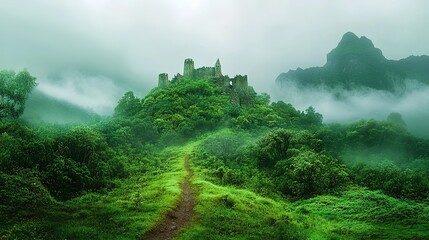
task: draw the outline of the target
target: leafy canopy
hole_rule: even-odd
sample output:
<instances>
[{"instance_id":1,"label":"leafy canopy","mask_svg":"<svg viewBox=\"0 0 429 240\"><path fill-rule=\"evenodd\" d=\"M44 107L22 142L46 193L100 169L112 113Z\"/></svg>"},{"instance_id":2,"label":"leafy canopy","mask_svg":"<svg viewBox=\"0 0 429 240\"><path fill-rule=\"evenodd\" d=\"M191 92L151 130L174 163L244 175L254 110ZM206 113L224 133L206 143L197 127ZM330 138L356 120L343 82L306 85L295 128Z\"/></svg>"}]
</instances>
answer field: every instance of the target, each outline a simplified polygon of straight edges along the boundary
<instances>
[{"instance_id":1,"label":"leafy canopy","mask_svg":"<svg viewBox=\"0 0 429 240\"><path fill-rule=\"evenodd\" d=\"M16 119L23 114L25 106L25 102L27 99L29 94L33 88L37 85L35 77L31 76L25 69L17 74L13 71L8 71L2 70L0 73L0 119Z\"/></svg>"}]
</instances>

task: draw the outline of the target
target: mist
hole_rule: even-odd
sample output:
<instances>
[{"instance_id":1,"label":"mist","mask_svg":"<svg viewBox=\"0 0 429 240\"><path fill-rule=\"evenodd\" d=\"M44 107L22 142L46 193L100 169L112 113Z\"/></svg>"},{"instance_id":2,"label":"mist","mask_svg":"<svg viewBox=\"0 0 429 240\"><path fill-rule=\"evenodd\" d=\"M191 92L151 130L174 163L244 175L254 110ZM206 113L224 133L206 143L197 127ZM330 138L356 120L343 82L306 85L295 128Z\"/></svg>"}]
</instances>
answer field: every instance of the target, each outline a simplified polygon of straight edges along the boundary
<instances>
[{"instance_id":1,"label":"mist","mask_svg":"<svg viewBox=\"0 0 429 240\"><path fill-rule=\"evenodd\" d=\"M221 1L195 0L174 1L170 0L124 1L63 0L57 1L42 0L36 2L20 0L5 0L0 2L0 26L2 30L0 43L0 68L18 71L25 68L38 79L38 89L52 97L91 109L101 115L112 114L120 92L133 91L141 98L156 86L158 74L164 71L171 76L183 70L183 59L193 58L197 67L214 65L216 59L220 58L223 72L228 75L247 74L250 84L259 92L270 92L270 85L279 73L299 67L303 68L320 65L325 62L325 54L333 48L345 32L351 31L369 38L382 49L388 59L397 59L412 55L429 54L427 44L429 40L427 14L429 2L423 0L373 1L313 0L304 2L272 0L262 2L254 0ZM79 91L86 83L91 90Z\"/></svg>"},{"instance_id":2,"label":"mist","mask_svg":"<svg viewBox=\"0 0 429 240\"><path fill-rule=\"evenodd\" d=\"M417 136L429 138L429 125L426 124L429 117L429 105L425 104L429 102L429 86L425 84L410 79L405 82L405 85L401 92L393 92L363 88L348 91L344 90L334 90L323 88L299 88L292 82L288 82L281 88L272 86L272 100L276 102L280 100L292 104L298 109L303 110L312 105L316 110L322 114L325 123L348 123L364 119L368 119L385 120L390 113L395 112L400 113L407 125L409 131Z\"/></svg>"}]
</instances>

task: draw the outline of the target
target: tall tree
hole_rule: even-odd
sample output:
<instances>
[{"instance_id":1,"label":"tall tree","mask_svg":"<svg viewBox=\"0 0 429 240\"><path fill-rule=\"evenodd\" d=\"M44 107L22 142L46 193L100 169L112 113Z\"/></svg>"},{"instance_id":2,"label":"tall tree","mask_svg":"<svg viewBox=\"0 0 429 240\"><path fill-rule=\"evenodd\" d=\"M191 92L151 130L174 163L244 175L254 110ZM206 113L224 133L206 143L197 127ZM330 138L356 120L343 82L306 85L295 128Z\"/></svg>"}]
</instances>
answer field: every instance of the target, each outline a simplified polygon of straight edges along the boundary
<instances>
[{"instance_id":1,"label":"tall tree","mask_svg":"<svg viewBox=\"0 0 429 240\"><path fill-rule=\"evenodd\" d=\"M117 106L116 106L114 110L114 114L117 116L121 116L126 117L132 116L138 113L142 108L141 100L139 98L135 97L134 93L131 91L127 91L124 95L119 101Z\"/></svg>"},{"instance_id":2,"label":"tall tree","mask_svg":"<svg viewBox=\"0 0 429 240\"><path fill-rule=\"evenodd\" d=\"M2 70L0 73L0 119L15 119L22 115L24 111L25 107L25 103L31 90L37 85L36 78L32 76L25 69L17 74L13 71L8 71Z\"/></svg>"}]
</instances>

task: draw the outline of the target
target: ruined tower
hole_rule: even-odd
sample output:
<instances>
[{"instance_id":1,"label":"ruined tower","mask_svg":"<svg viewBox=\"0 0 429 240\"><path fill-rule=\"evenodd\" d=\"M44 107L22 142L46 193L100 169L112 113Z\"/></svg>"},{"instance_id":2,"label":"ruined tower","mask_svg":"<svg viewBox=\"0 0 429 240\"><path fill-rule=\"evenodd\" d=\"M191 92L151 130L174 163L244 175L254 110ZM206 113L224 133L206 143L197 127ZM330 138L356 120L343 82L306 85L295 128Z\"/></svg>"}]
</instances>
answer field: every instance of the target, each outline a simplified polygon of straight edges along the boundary
<instances>
[{"instance_id":1,"label":"ruined tower","mask_svg":"<svg viewBox=\"0 0 429 240\"><path fill-rule=\"evenodd\" d=\"M238 75L234 77L232 83L233 83L233 87L242 91L247 91L248 84L247 75Z\"/></svg>"},{"instance_id":2,"label":"ruined tower","mask_svg":"<svg viewBox=\"0 0 429 240\"><path fill-rule=\"evenodd\" d=\"M168 74L166 73L161 73L160 75L159 73L158 87L162 87L161 88L168 86L170 82L169 83Z\"/></svg>"},{"instance_id":3,"label":"ruined tower","mask_svg":"<svg viewBox=\"0 0 429 240\"><path fill-rule=\"evenodd\" d=\"M193 75L194 67L194 61L191 59L185 59L184 66L184 71L183 73L184 77L191 77Z\"/></svg>"},{"instance_id":4,"label":"ruined tower","mask_svg":"<svg viewBox=\"0 0 429 240\"><path fill-rule=\"evenodd\" d=\"M222 76L221 69L221 65L219 59L220 58L218 58L215 65L215 77L219 77Z\"/></svg>"}]
</instances>

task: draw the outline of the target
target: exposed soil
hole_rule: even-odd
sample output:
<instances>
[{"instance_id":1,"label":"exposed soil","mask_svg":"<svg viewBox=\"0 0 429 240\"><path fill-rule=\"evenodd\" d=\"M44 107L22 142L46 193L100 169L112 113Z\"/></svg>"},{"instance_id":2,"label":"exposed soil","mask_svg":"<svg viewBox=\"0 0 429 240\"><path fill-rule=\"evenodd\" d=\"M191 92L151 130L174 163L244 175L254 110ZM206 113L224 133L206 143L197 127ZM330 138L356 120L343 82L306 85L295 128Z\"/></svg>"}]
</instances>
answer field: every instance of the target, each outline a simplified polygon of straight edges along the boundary
<instances>
[{"instance_id":1,"label":"exposed soil","mask_svg":"<svg viewBox=\"0 0 429 240\"><path fill-rule=\"evenodd\" d=\"M172 211L168 213L165 219L153 229L144 236L143 239L154 240L166 240L171 239L184 227L189 224L192 218L195 199L190 188L190 180L192 173L189 167L189 158L188 156L184 158L187 175L184 182L180 185L183 194L181 200L177 207Z\"/></svg>"}]
</instances>

